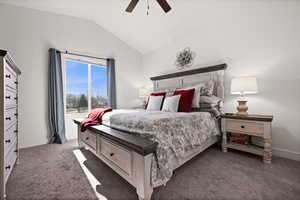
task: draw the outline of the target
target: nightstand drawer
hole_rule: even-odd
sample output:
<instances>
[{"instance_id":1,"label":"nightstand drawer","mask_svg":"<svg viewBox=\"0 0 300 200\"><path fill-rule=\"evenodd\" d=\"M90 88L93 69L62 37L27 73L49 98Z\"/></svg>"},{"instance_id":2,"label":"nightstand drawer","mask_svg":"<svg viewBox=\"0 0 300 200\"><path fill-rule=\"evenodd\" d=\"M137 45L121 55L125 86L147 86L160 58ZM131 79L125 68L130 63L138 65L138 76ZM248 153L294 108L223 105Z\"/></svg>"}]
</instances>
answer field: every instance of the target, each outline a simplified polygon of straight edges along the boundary
<instances>
[{"instance_id":1,"label":"nightstand drawer","mask_svg":"<svg viewBox=\"0 0 300 200\"><path fill-rule=\"evenodd\" d=\"M262 137L264 133L264 124L259 122L255 122L242 120L226 120L226 131L233 132L242 133L246 133L250 135L259 136L261 136Z\"/></svg>"}]
</instances>

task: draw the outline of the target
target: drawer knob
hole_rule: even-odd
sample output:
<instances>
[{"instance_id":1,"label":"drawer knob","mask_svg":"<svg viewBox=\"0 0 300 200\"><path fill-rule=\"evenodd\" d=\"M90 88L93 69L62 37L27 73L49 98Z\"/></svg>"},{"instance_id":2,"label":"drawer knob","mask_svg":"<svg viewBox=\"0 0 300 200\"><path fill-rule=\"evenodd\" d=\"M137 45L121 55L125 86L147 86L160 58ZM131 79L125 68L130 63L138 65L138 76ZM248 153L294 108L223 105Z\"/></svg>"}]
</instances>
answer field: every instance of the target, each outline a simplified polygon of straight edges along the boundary
<instances>
[{"instance_id":1,"label":"drawer knob","mask_svg":"<svg viewBox=\"0 0 300 200\"><path fill-rule=\"evenodd\" d=\"M13 114L16 116L18 116L18 113Z\"/></svg>"},{"instance_id":2,"label":"drawer knob","mask_svg":"<svg viewBox=\"0 0 300 200\"><path fill-rule=\"evenodd\" d=\"M14 130L14 133L17 133L18 131L19 130Z\"/></svg>"},{"instance_id":3,"label":"drawer knob","mask_svg":"<svg viewBox=\"0 0 300 200\"><path fill-rule=\"evenodd\" d=\"M10 96L6 96L5 99L10 99Z\"/></svg>"},{"instance_id":4,"label":"drawer knob","mask_svg":"<svg viewBox=\"0 0 300 200\"><path fill-rule=\"evenodd\" d=\"M5 140L5 143L10 143L12 141L10 140Z\"/></svg>"},{"instance_id":5,"label":"drawer knob","mask_svg":"<svg viewBox=\"0 0 300 200\"><path fill-rule=\"evenodd\" d=\"M18 82L16 81L13 83L18 84Z\"/></svg>"},{"instance_id":6,"label":"drawer knob","mask_svg":"<svg viewBox=\"0 0 300 200\"><path fill-rule=\"evenodd\" d=\"M110 153L110 156L114 156L114 153Z\"/></svg>"},{"instance_id":7,"label":"drawer knob","mask_svg":"<svg viewBox=\"0 0 300 200\"><path fill-rule=\"evenodd\" d=\"M15 100L18 100L18 97L14 97Z\"/></svg>"},{"instance_id":8,"label":"drawer knob","mask_svg":"<svg viewBox=\"0 0 300 200\"><path fill-rule=\"evenodd\" d=\"M6 166L5 169L7 170L11 168L10 164L9 166Z\"/></svg>"},{"instance_id":9,"label":"drawer knob","mask_svg":"<svg viewBox=\"0 0 300 200\"><path fill-rule=\"evenodd\" d=\"M7 78L11 78L11 76L9 75L4 76Z\"/></svg>"},{"instance_id":10,"label":"drawer knob","mask_svg":"<svg viewBox=\"0 0 300 200\"><path fill-rule=\"evenodd\" d=\"M89 137L86 137L86 140L89 140Z\"/></svg>"},{"instance_id":11,"label":"drawer knob","mask_svg":"<svg viewBox=\"0 0 300 200\"><path fill-rule=\"evenodd\" d=\"M9 117L4 118L7 120L11 120L11 118Z\"/></svg>"},{"instance_id":12,"label":"drawer knob","mask_svg":"<svg viewBox=\"0 0 300 200\"><path fill-rule=\"evenodd\" d=\"M242 124L241 128L245 128L244 124L243 126Z\"/></svg>"}]
</instances>

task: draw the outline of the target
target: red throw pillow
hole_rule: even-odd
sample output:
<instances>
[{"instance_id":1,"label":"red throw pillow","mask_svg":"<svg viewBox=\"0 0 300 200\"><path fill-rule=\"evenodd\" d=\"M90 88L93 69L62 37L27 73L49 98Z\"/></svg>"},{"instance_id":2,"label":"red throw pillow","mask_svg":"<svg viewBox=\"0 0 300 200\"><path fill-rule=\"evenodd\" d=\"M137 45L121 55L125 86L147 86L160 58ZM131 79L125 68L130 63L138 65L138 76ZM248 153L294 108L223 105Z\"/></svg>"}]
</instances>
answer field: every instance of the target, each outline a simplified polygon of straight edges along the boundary
<instances>
[{"instance_id":1,"label":"red throw pillow","mask_svg":"<svg viewBox=\"0 0 300 200\"><path fill-rule=\"evenodd\" d=\"M151 93L150 96L164 96L165 97L166 96L166 92L161 92L159 93ZM145 109L147 109L149 99L148 97L147 103L145 105ZM162 102L163 102L163 101L162 100ZM163 106L163 103L162 104Z\"/></svg>"},{"instance_id":2,"label":"red throw pillow","mask_svg":"<svg viewBox=\"0 0 300 200\"><path fill-rule=\"evenodd\" d=\"M179 107L178 111L181 112L191 112L192 110L192 103L194 95L195 89L193 88L194 89L184 90L178 90L174 92L174 95L181 95L179 103Z\"/></svg>"}]
</instances>

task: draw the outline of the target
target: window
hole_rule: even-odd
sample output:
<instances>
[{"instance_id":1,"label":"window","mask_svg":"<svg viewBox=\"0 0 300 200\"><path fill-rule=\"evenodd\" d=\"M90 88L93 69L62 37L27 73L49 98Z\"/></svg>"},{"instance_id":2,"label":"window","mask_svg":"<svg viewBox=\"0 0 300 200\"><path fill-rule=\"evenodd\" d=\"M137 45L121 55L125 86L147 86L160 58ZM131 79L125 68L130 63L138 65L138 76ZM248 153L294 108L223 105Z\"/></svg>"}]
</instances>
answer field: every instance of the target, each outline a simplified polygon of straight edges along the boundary
<instances>
[{"instance_id":1,"label":"window","mask_svg":"<svg viewBox=\"0 0 300 200\"><path fill-rule=\"evenodd\" d=\"M67 114L78 113L88 113L92 109L99 108L103 108L108 106L108 100L107 77L107 70L106 66L99 64L92 64L87 62L74 60L70 59L65 59L65 89L66 93L65 97L66 111Z\"/></svg>"}]
</instances>

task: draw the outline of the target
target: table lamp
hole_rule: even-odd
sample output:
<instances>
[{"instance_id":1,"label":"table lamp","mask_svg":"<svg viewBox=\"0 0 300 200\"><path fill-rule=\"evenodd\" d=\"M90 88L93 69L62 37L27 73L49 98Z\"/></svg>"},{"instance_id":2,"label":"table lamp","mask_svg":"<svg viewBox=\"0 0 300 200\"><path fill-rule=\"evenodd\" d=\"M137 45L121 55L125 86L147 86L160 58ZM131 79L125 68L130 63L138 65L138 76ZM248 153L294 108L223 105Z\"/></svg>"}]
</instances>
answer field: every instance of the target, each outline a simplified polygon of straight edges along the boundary
<instances>
[{"instance_id":1,"label":"table lamp","mask_svg":"<svg viewBox=\"0 0 300 200\"><path fill-rule=\"evenodd\" d=\"M143 101L143 107L147 102L147 98L150 94L151 93L150 90L149 90L146 88L139 88L139 96Z\"/></svg>"},{"instance_id":2,"label":"table lamp","mask_svg":"<svg viewBox=\"0 0 300 200\"><path fill-rule=\"evenodd\" d=\"M236 78L233 78L231 82L231 94L238 94L241 96L241 100L238 100L238 104L237 108L238 112L235 114L242 115L246 115L248 114L247 110L248 111L247 101L245 100L244 95L249 94L253 94L258 93L258 90L257 81L256 77L240 77Z\"/></svg>"}]
</instances>

